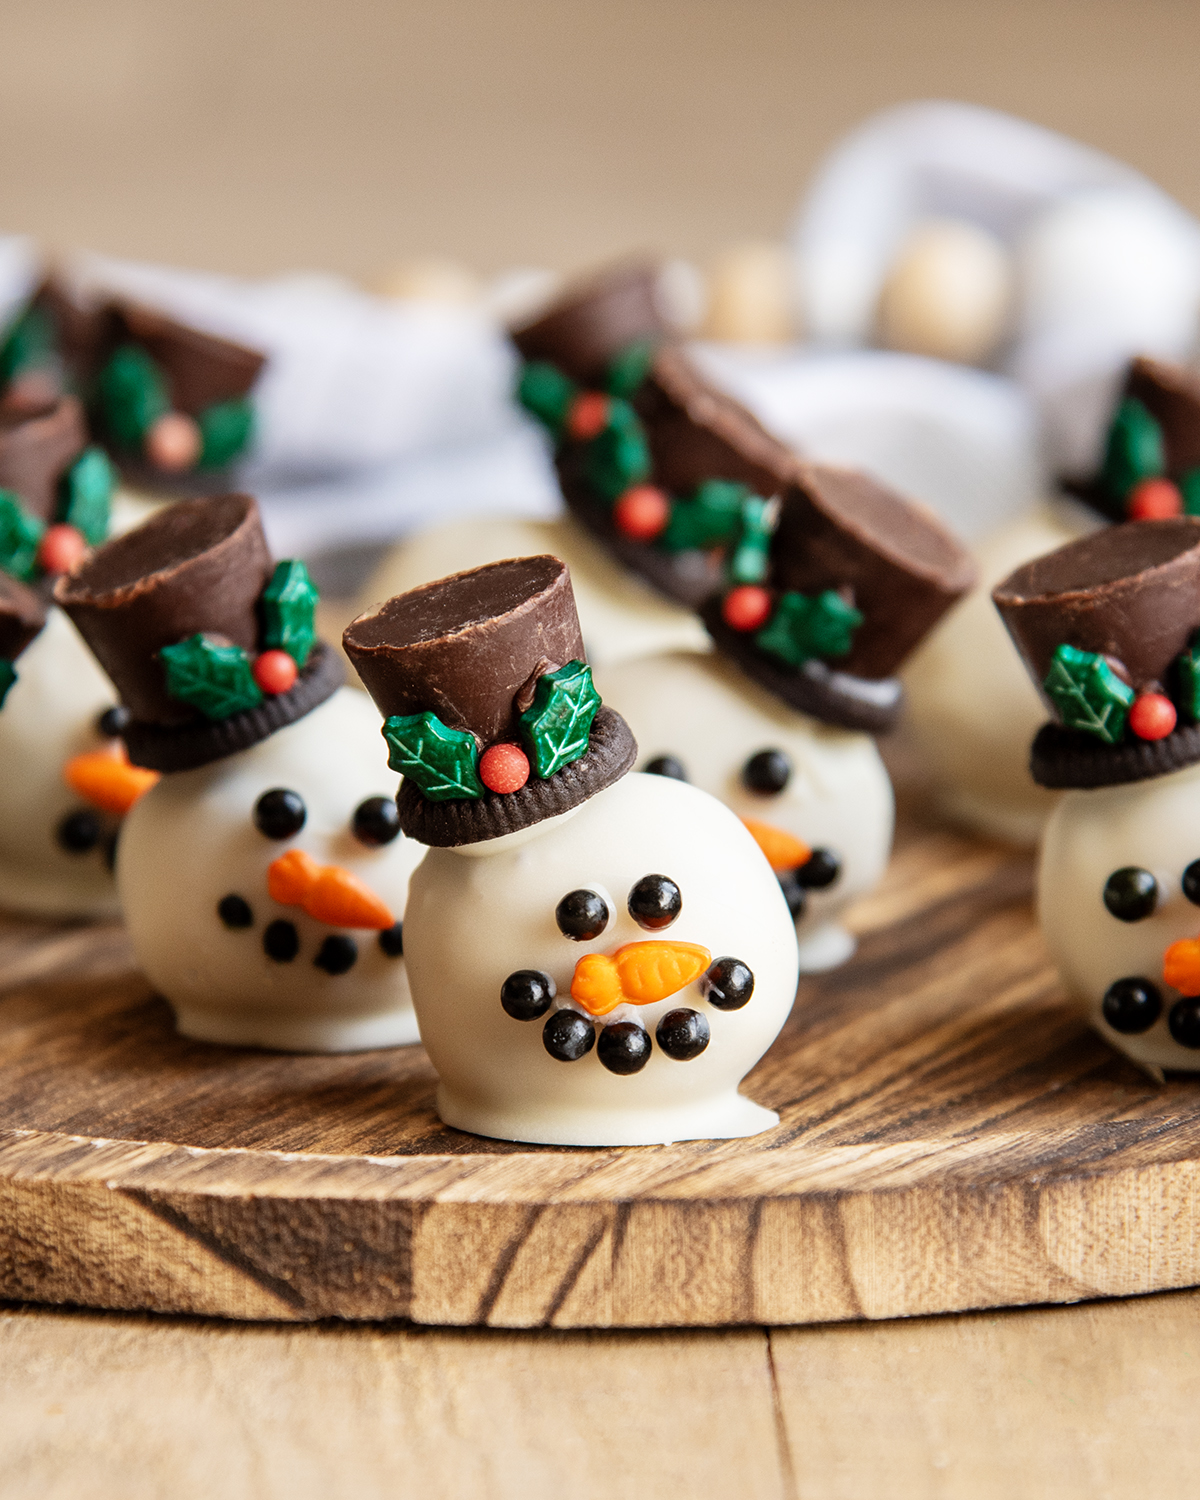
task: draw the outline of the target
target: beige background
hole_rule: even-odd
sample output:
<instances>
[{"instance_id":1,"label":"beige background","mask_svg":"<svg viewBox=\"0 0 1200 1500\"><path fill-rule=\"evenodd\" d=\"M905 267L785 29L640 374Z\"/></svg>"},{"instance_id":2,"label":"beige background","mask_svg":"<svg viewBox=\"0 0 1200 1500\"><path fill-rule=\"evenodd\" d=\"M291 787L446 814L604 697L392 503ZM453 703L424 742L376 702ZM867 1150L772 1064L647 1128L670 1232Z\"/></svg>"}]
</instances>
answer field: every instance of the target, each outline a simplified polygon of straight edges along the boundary
<instances>
[{"instance_id":1,"label":"beige background","mask_svg":"<svg viewBox=\"0 0 1200 1500\"><path fill-rule=\"evenodd\" d=\"M1012 110L1124 156L1200 211L1200 155L1195 148L1200 6L1176 0L848 0L816 5L764 0L12 0L0 0L0 223L57 243L250 274L313 265L364 276L402 255L441 251L488 271L521 261L569 268L637 243L702 259L740 237L780 234L815 161L845 129L869 111L916 96L960 97Z\"/></svg>"}]
</instances>

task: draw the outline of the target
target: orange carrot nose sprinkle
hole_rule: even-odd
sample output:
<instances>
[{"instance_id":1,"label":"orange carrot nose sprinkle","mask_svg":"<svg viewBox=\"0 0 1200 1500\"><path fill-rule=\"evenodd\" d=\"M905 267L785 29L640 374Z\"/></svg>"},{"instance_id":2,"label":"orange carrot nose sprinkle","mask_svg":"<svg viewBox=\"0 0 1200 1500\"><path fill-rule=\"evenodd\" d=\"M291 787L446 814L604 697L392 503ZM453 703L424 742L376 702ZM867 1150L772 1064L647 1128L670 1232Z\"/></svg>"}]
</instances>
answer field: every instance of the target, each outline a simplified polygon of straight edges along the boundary
<instances>
[{"instance_id":1,"label":"orange carrot nose sprinkle","mask_svg":"<svg viewBox=\"0 0 1200 1500\"><path fill-rule=\"evenodd\" d=\"M1185 996L1192 997L1200 995L1200 939L1184 939L1171 944L1164 953L1163 970L1164 982Z\"/></svg>"},{"instance_id":2,"label":"orange carrot nose sprinkle","mask_svg":"<svg viewBox=\"0 0 1200 1500\"><path fill-rule=\"evenodd\" d=\"M271 863L268 869L268 892L272 899L283 905L296 906L315 919L328 925L348 928L384 930L395 925L395 918L385 903L357 876L335 865L323 866L301 849L291 849Z\"/></svg>"},{"instance_id":3,"label":"orange carrot nose sprinkle","mask_svg":"<svg viewBox=\"0 0 1200 1500\"><path fill-rule=\"evenodd\" d=\"M124 745L118 741L112 748L80 754L67 760L63 769L64 782L79 796L98 809L119 816L124 816L138 799L160 780L160 772L131 765Z\"/></svg>"},{"instance_id":4,"label":"orange carrot nose sprinkle","mask_svg":"<svg viewBox=\"0 0 1200 1500\"><path fill-rule=\"evenodd\" d=\"M778 872L795 869L807 862L811 856L811 848L792 835L770 824L751 818L742 818L743 822L767 859L773 871Z\"/></svg>"},{"instance_id":5,"label":"orange carrot nose sprinkle","mask_svg":"<svg viewBox=\"0 0 1200 1500\"><path fill-rule=\"evenodd\" d=\"M644 1005L668 998L704 973L711 961L711 953L702 946L679 942L650 940L624 945L611 956L597 953L587 954L576 963L570 995L592 1015L604 1015L623 1003Z\"/></svg>"}]
</instances>

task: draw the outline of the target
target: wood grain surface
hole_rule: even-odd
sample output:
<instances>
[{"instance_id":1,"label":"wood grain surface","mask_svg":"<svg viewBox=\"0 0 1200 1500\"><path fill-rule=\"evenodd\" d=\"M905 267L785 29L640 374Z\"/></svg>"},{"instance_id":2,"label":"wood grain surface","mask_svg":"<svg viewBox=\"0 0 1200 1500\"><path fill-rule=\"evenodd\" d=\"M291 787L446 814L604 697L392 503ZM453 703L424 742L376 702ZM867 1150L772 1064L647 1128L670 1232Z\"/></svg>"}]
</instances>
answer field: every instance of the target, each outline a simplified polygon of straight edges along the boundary
<instances>
[{"instance_id":1,"label":"wood grain surface","mask_svg":"<svg viewBox=\"0 0 1200 1500\"><path fill-rule=\"evenodd\" d=\"M269 1319L406 1318L425 1324L573 1327L790 1324L1123 1295L1199 1283L1200 1084L1181 1079L1157 1088L1088 1032L1062 996L1031 917L1029 858L959 837L926 821L919 798L903 798L897 854L883 889L859 908L860 952L843 970L803 981L791 1022L745 1087L781 1114L781 1127L751 1141L612 1150L564 1150L493 1143L443 1128L432 1111L433 1075L420 1048L338 1057L290 1057L190 1043L174 1035L169 1011L135 972L121 931L5 923L0 933L0 1295L23 1300Z\"/></svg>"}]
</instances>

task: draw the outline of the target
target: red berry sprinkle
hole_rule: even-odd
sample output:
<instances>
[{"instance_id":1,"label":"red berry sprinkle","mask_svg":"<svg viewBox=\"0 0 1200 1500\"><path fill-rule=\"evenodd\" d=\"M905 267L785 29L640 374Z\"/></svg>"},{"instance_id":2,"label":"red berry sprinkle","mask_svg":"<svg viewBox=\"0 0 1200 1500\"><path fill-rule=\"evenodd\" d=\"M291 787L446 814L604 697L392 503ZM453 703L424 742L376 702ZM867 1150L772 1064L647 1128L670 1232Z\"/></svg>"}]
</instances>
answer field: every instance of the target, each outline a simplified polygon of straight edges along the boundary
<instances>
[{"instance_id":1,"label":"red berry sprinkle","mask_svg":"<svg viewBox=\"0 0 1200 1500\"><path fill-rule=\"evenodd\" d=\"M55 575L66 573L80 561L87 551L87 544L81 532L75 526L65 523L59 523L49 527L42 536L37 552L37 562L46 573Z\"/></svg>"},{"instance_id":2,"label":"red berry sprinkle","mask_svg":"<svg viewBox=\"0 0 1200 1500\"><path fill-rule=\"evenodd\" d=\"M518 745L511 743L499 743L491 746L480 757L478 771L480 779L490 791L507 794L517 791L525 785L530 773L530 765L527 757Z\"/></svg>"},{"instance_id":3,"label":"red berry sprinkle","mask_svg":"<svg viewBox=\"0 0 1200 1500\"><path fill-rule=\"evenodd\" d=\"M583 391L574 398L567 413L566 428L571 437L581 441L588 441L600 435L609 423L610 398L603 392Z\"/></svg>"},{"instance_id":4,"label":"red berry sprinkle","mask_svg":"<svg viewBox=\"0 0 1200 1500\"><path fill-rule=\"evenodd\" d=\"M616 528L622 535L635 540L646 541L652 540L663 532L670 520L670 502L666 494L655 486L644 484L631 487L618 498L613 509L613 521Z\"/></svg>"},{"instance_id":5,"label":"red berry sprinkle","mask_svg":"<svg viewBox=\"0 0 1200 1500\"><path fill-rule=\"evenodd\" d=\"M294 659L285 650L271 649L258 656L253 665L253 676L259 688L266 694L275 695L288 691L294 684L298 675L298 668Z\"/></svg>"},{"instance_id":6,"label":"red berry sprinkle","mask_svg":"<svg viewBox=\"0 0 1200 1500\"><path fill-rule=\"evenodd\" d=\"M1137 697L1130 710L1129 721L1133 733L1143 740L1156 740L1166 737L1174 730L1177 720L1176 710L1170 699L1160 693L1144 693Z\"/></svg>"},{"instance_id":7,"label":"red berry sprinkle","mask_svg":"<svg viewBox=\"0 0 1200 1500\"><path fill-rule=\"evenodd\" d=\"M735 588L726 595L722 605L722 616L726 624L735 631L746 632L757 630L767 623L771 612L771 599L767 590L755 585L744 585Z\"/></svg>"},{"instance_id":8,"label":"red berry sprinkle","mask_svg":"<svg viewBox=\"0 0 1200 1500\"><path fill-rule=\"evenodd\" d=\"M1141 482L1132 490L1127 500L1126 513L1129 520L1143 520L1166 519L1183 514L1183 504L1181 492L1173 482L1164 478L1151 478Z\"/></svg>"}]
</instances>

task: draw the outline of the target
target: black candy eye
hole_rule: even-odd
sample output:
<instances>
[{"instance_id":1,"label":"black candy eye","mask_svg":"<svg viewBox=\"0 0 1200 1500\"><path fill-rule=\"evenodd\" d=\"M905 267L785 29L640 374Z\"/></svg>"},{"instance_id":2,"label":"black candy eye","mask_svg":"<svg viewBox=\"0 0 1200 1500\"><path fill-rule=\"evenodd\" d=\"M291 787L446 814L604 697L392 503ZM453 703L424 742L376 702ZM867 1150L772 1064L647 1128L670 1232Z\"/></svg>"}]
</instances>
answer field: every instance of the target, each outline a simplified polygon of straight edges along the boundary
<instances>
[{"instance_id":1,"label":"black candy eye","mask_svg":"<svg viewBox=\"0 0 1200 1500\"><path fill-rule=\"evenodd\" d=\"M836 881L841 871L841 861L833 851L825 848L814 848L808 861L796 870L795 877L800 886L810 889L824 889Z\"/></svg>"},{"instance_id":2,"label":"black candy eye","mask_svg":"<svg viewBox=\"0 0 1200 1500\"><path fill-rule=\"evenodd\" d=\"M291 837L302 829L306 820L306 806L299 794L289 789L275 788L262 794L255 805L253 816L256 828L268 838L280 840Z\"/></svg>"},{"instance_id":3,"label":"black candy eye","mask_svg":"<svg viewBox=\"0 0 1200 1500\"><path fill-rule=\"evenodd\" d=\"M627 900L629 914L641 928L648 930L660 930L674 922L681 913L683 904L680 889L674 881L664 875L652 874L643 877L632 887Z\"/></svg>"},{"instance_id":4,"label":"black candy eye","mask_svg":"<svg viewBox=\"0 0 1200 1500\"><path fill-rule=\"evenodd\" d=\"M527 1021L540 1018L550 1007L556 995L556 986L552 977L543 971L529 970L518 970L508 976L501 987L501 1004L506 1013L518 1020Z\"/></svg>"},{"instance_id":5,"label":"black candy eye","mask_svg":"<svg viewBox=\"0 0 1200 1500\"><path fill-rule=\"evenodd\" d=\"M1193 862L1184 870L1181 883L1183 893L1188 900L1194 904L1200 905L1200 860Z\"/></svg>"},{"instance_id":6,"label":"black candy eye","mask_svg":"<svg viewBox=\"0 0 1200 1500\"><path fill-rule=\"evenodd\" d=\"M92 811L80 810L67 814L59 823L56 833L58 843L67 853L80 854L90 852L100 842L103 830L99 818Z\"/></svg>"},{"instance_id":7,"label":"black candy eye","mask_svg":"<svg viewBox=\"0 0 1200 1500\"><path fill-rule=\"evenodd\" d=\"M1160 1016L1162 1005L1160 990L1151 982L1140 977L1118 979L1105 992L1102 1004L1102 1011L1105 1021L1120 1034L1139 1034L1149 1029Z\"/></svg>"},{"instance_id":8,"label":"black candy eye","mask_svg":"<svg viewBox=\"0 0 1200 1500\"><path fill-rule=\"evenodd\" d=\"M781 750L771 748L758 751L747 760L742 773L743 782L747 789L761 795L774 795L783 791L790 780L792 769L789 757Z\"/></svg>"},{"instance_id":9,"label":"black candy eye","mask_svg":"<svg viewBox=\"0 0 1200 1500\"><path fill-rule=\"evenodd\" d=\"M394 800L383 796L375 796L366 799L357 807L353 815L351 825L354 836L362 843L370 847L381 847L393 841L400 832L398 808Z\"/></svg>"},{"instance_id":10,"label":"black candy eye","mask_svg":"<svg viewBox=\"0 0 1200 1500\"><path fill-rule=\"evenodd\" d=\"M673 755L660 755L647 762L644 768L646 773L686 782L688 778L682 762Z\"/></svg>"},{"instance_id":11,"label":"black candy eye","mask_svg":"<svg viewBox=\"0 0 1200 1500\"><path fill-rule=\"evenodd\" d=\"M1124 867L1113 872L1106 882L1103 893L1104 904L1109 912L1120 921L1135 922L1150 916L1157 906L1158 889L1155 877L1148 871L1139 867Z\"/></svg>"},{"instance_id":12,"label":"black candy eye","mask_svg":"<svg viewBox=\"0 0 1200 1500\"><path fill-rule=\"evenodd\" d=\"M115 738L122 734L130 721L131 715L129 709L120 704L107 709L99 715L96 726L99 734L106 738Z\"/></svg>"},{"instance_id":13,"label":"black candy eye","mask_svg":"<svg viewBox=\"0 0 1200 1500\"><path fill-rule=\"evenodd\" d=\"M565 895L557 905L555 913L557 925L564 936L574 941L590 941L599 936L607 927L610 915L608 905L597 892L587 889L578 889Z\"/></svg>"}]
</instances>

